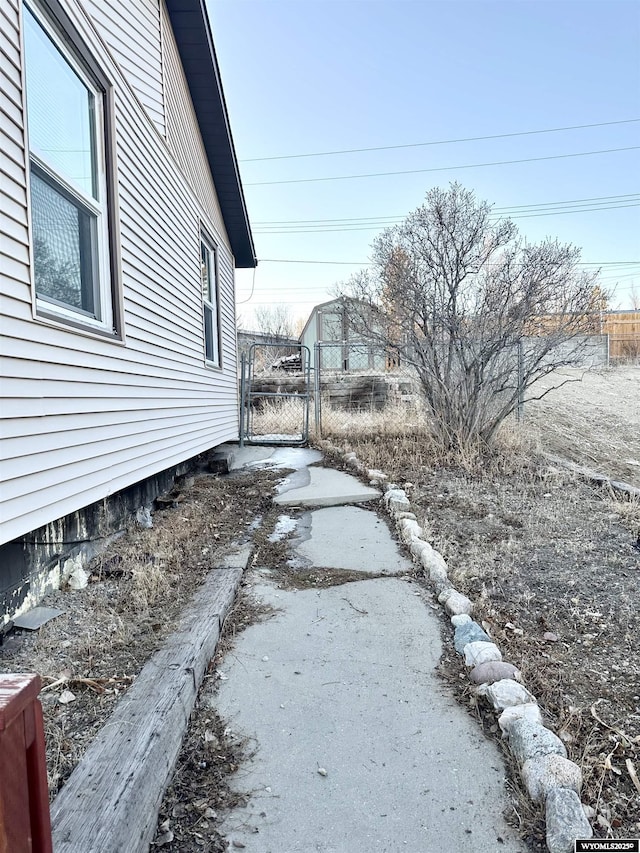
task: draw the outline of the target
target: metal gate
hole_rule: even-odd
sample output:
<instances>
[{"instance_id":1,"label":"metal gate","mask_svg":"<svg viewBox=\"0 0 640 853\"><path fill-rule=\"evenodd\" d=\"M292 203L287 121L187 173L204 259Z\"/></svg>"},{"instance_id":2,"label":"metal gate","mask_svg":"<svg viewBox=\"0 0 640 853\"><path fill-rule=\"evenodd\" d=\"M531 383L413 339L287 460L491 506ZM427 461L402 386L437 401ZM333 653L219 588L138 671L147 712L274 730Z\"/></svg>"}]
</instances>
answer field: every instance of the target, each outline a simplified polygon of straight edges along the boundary
<instances>
[{"instance_id":1,"label":"metal gate","mask_svg":"<svg viewBox=\"0 0 640 853\"><path fill-rule=\"evenodd\" d=\"M247 354L242 353L240 385L240 444L302 445L308 443L310 401L312 392L310 376L310 352L308 347L302 345L288 346L261 343L251 345Z\"/></svg>"}]
</instances>

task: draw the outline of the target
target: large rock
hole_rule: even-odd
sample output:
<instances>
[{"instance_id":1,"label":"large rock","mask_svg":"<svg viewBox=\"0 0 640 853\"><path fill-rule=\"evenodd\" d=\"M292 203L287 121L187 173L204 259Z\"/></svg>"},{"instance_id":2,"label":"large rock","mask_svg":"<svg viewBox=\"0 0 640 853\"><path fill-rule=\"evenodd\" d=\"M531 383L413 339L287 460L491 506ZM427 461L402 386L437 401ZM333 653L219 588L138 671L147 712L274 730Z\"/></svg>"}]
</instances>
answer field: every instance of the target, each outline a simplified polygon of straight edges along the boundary
<instances>
[{"instance_id":1,"label":"large rock","mask_svg":"<svg viewBox=\"0 0 640 853\"><path fill-rule=\"evenodd\" d=\"M422 535L422 529L416 521L411 519L403 518L399 521L399 526L401 533L401 537L405 543L410 543L414 540L419 540Z\"/></svg>"},{"instance_id":2,"label":"large rock","mask_svg":"<svg viewBox=\"0 0 640 853\"><path fill-rule=\"evenodd\" d=\"M508 707L531 703L535 699L522 684L510 679L504 679L491 684L482 684L476 690L477 694L483 696L492 705L495 710L503 710Z\"/></svg>"},{"instance_id":3,"label":"large rock","mask_svg":"<svg viewBox=\"0 0 640 853\"><path fill-rule=\"evenodd\" d=\"M461 625L456 626L454 636L454 646L457 653L462 654L465 646L472 642L480 641L485 642L491 642L490 638L482 628L474 621L472 620ZM446 608L449 608L450 603L455 603L455 596L451 596L446 603ZM454 618L459 618L459 616L469 612L465 610L463 610L454 616ZM461 598L466 598L462 595Z\"/></svg>"},{"instance_id":4,"label":"large rock","mask_svg":"<svg viewBox=\"0 0 640 853\"><path fill-rule=\"evenodd\" d=\"M567 788L557 788L550 791L546 800L546 839L549 853L573 853L576 839L590 839L593 835L592 829L584 813L579 797L575 791Z\"/></svg>"},{"instance_id":5,"label":"large rock","mask_svg":"<svg viewBox=\"0 0 640 853\"><path fill-rule=\"evenodd\" d=\"M490 661L498 661L502 660L502 655L498 647L492 642L475 641L465 646L464 650L465 664L469 667L474 667L479 664Z\"/></svg>"},{"instance_id":6,"label":"large rock","mask_svg":"<svg viewBox=\"0 0 640 853\"><path fill-rule=\"evenodd\" d=\"M399 511L395 513L395 517L398 521L405 518L410 519L414 521L418 521L415 513L408 511Z\"/></svg>"},{"instance_id":7,"label":"large rock","mask_svg":"<svg viewBox=\"0 0 640 853\"><path fill-rule=\"evenodd\" d=\"M420 559L425 570L430 573L434 570L438 570L446 576L447 572L447 566L446 562L440 553L433 549L429 543L425 543L428 547L422 549Z\"/></svg>"},{"instance_id":8,"label":"large rock","mask_svg":"<svg viewBox=\"0 0 640 853\"><path fill-rule=\"evenodd\" d=\"M469 677L472 683L477 684L491 683L505 679L521 680L521 673L513 664L502 661L491 661L477 666L469 673Z\"/></svg>"},{"instance_id":9,"label":"large rock","mask_svg":"<svg viewBox=\"0 0 640 853\"><path fill-rule=\"evenodd\" d=\"M580 768L574 763L558 754L550 754L526 760L521 769L522 779L533 802L544 802L552 789L556 788L565 788L573 790L579 795L582 784L582 773Z\"/></svg>"},{"instance_id":10,"label":"large rock","mask_svg":"<svg viewBox=\"0 0 640 853\"><path fill-rule=\"evenodd\" d=\"M565 746L555 733L539 724L531 722L522 718L511 725L509 731L509 745L512 753L520 765L524 764L527 760L550 754L557 754L566 758L567 754Z\"/></svg>"},{"instance_id":11,"label":"large rock","mask_svg":"<svg viewBox=\"0 0 640 853\"><path fill-rule=\"evenodd\" d=\"M444 588L449 582L446 570L440 566L436 565L432 565L428 570L429 579L440 588Z\"/></svg>"},{"instance_id":12,"label":"large rock","mask_svg":"<svg viewBox=\"0 0 640 853\"><path fill-rule=\"evenodd\" d=\"M503 737L508 735L513 724L518 721L524 719L532 723L542 725L542 717L539 706L534 702L511 706L504 709L498 720L499 726L503 733Z\"/></svg>"},{"instance_id":13,"label":"large rock","mask_svg":"<svg viewBox=\"0 0 640 853\"><path fill-rule=\"evenodd\" d=\"M449 597L457 592L454 588L449 585L439 593L438 598L438 603L444 604Z\"/></svg>"},{"instance_id":14,"label":"large rock","mask_svg":"<svg viewBox=\"0 0 640 853\"><path fill-rule=\"evenodd\" d=\"M444 589L449 586L450 582L447 576L443 576L440 574L438 574L432 577L431 576L431 581L437 595Z\"/></svg>"},{"instance_id":15,"label":"large rock","mask_svg":"<svg viewBox=\"0 0 640 853\"><path fill-rule=\"evenodd\" d=\"M396 488L391 488L384 494L384 499L390 512L398 511L410 511L410 503L403 489Z\"/></svg>"},{"instance_id":16,"label":"large rock","mask_svg":"<svg viewBox=\"0 0 640 853\"><path fill-rule=\"evenodd\" d=\"M425 541L421 539L413 539L409 545L410 552L417 560L421 561L421 557L423 552L431 548L431 546Z\"/></svg>"},{"instance_id":17,"label":"large rock","mask_svg":"<svg viewBox=\"0 0 640 853\"><path fill-rule=\"evenodd\" d=\"M445 603L445 610L450 616L464 614L470 614L473 609L473 604L469 598L458 592L456 592L448 597ZM478 639L489 640L488 635L478 627L479 629L484 634L484 638L478 637ZM436 580L432 576L431 580Z\"/></svg>"},{"instance_id":18,"label":"large rock","mask_svg":"<svg viewBox=\"0 0 640 853\"><path fill-rule=\"evenodd\" d=\"M463 625L468 624L472 622L471 616L468 614L460 614L456 615L453 615L450 620L454 628L457 628Z\"/></svg>"}]
</instances>

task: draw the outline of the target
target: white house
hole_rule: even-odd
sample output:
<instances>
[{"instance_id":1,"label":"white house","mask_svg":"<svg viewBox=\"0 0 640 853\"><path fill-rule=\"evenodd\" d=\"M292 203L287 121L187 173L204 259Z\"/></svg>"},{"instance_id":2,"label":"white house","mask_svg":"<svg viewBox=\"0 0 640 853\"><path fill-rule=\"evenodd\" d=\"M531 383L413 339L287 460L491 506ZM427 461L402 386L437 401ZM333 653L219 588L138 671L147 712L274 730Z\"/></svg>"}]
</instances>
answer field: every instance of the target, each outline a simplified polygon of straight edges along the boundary
<instances>
[{"instance_id":1,"label":"white house","mask_svg":"<svg viewBox=\"0 0 640 853\"><path fill-rule=\"evenodd\" d=\"M0 545L0 590L6 617L37 598L43 586L42 569L57 570L64 543L92 538L87 526L99 506L150 479L159 487L188 459L238 435L234 268L255 267L256 259L204 0L4 0L0 8L0 58L1 442Z\"/></svg>"}]
</instances>

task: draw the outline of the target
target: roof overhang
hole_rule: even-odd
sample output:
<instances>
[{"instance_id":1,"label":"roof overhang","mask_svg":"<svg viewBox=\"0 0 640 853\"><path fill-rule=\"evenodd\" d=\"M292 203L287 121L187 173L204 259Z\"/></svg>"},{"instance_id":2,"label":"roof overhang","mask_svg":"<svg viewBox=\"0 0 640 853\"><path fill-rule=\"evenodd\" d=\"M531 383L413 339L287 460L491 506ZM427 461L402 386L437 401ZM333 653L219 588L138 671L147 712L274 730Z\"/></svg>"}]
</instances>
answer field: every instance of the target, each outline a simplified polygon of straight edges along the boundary
<instances>
[{"instance_id":1,"label":"roof overhang","mask_svg":"<svg viewBox=\"0 0 640 853\"><path fill-rule=\"evenodd\" d=\"M186 77L228 235L237 268L254 268L257 262L230 126L211 30L204 0L165 0Z\"/></svg>"}]
</instances>

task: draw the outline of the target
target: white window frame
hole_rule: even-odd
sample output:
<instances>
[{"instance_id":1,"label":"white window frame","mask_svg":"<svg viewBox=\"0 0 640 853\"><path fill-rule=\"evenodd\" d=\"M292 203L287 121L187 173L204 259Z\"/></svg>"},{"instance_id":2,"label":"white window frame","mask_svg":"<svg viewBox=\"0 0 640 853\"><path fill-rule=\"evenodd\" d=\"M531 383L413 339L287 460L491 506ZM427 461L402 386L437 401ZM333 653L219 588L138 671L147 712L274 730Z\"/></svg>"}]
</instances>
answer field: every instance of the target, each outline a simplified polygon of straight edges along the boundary
<instances>
[{"instance_id":1,"label":"white window frame","mask_svg":"<svg viewBox=\"0 0 640 853\"><path fill-rule=\"evenodd\" d=\"M42 173L54 190L87 213L95 224L95 242L92 248L91 263L93 272L94 314L36 293L34 246L34 230L32 217L30 223L32 267L32 284L36 317L60 321L66 324L112 335L117 334L115 318L116 311L112 261L110 246L110 215L108 186L105 114L108 100L106 89L83 62L80 51L74 49L71 43L78 40L67 36L60 23L52 18L44 6L34 0L29 0L23 4L59 52L64 60L94 97L93 121L97 199L69 180L47 160L46 154L30 145L28 127L28 90L26 86L25 131L29 164L28 176L30 212L32 208L31 177L32 170ZM23 52L25 68L28 60L23 37ZM26 84L26 70L22 79Z\"/></svg>"},{"instance_id":2,"label":"white window frame","mask_svg":"<svg viewBox=\"0 0 640 853\"><path fill-rule=\"evenodd\" d=\"M200 238L201 284L204 285L204 271L202 261L203 251L207 254L208 261L207 265L208 275L207 288L208 292L206 296L201 285L203 306L203 340L206 366L218 368L222 367L221 346L220 301L218 258L218 248L215 242L209 238L206 232L201 228ZM207 312L210 312L212 325L211 330L211 347L213 351L213 358L209 358L207 352L208 335Z\"/></svg>"}]
</instances>

